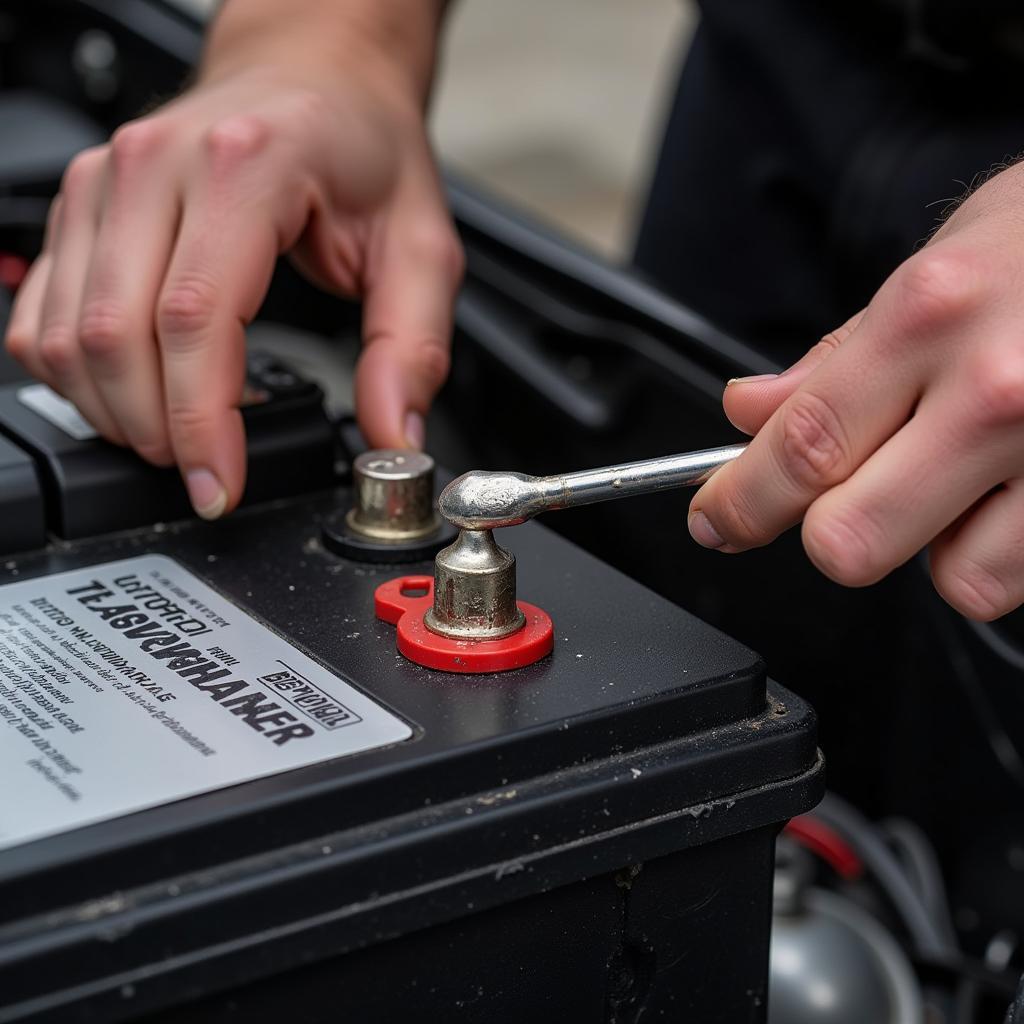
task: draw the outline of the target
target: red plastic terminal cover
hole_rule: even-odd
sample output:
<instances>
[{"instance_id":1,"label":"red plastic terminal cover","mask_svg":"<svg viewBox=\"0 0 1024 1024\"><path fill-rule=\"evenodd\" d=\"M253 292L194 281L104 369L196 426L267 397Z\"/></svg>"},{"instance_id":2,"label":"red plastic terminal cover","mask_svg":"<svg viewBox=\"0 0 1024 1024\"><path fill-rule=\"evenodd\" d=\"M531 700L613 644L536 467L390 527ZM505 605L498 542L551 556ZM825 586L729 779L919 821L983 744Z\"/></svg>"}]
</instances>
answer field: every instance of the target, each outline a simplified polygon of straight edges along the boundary
<instances>
[{"instance_id":1,"label":"red plastic terminal cover","mask_svg":"<svg viewBox=\"0 0 1024 1024\"><path fill-rule=\"evenodd\" d=\"M428 668L463 674L503 672L533 664L550 653L554 643L553 621L543 610L523 601L516 602L527 618L525 625L512 635L497 640L468 640L443 637L428 630L422 619L433 600L433 578L429 576L403 576L381 584L375 592L375 613L381 620L397 626L397 648L409 660Z\"/></svg>"}]
</instances>

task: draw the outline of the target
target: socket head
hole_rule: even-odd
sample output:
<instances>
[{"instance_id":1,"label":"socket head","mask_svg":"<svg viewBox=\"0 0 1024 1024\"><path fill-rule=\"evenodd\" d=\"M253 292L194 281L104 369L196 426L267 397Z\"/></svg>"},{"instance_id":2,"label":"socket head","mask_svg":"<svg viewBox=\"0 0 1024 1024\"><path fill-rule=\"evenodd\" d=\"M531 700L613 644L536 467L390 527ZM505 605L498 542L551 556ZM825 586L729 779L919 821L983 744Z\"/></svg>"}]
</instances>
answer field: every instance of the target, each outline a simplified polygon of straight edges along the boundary
<instances>
[{"instance_id":1,"label":"socket head","mask_svg":"<svg viewBox=\"0 0 1024 1024\"><path fill-rule=\"evenodd\" d=\"M536 478L513 472L500 472L472 471L457 478L445 487L439 498L439 510L445 519L464 530L489 530L523 523L543 510L539 503L541 497Z\"/></svg>"}]
</instances>

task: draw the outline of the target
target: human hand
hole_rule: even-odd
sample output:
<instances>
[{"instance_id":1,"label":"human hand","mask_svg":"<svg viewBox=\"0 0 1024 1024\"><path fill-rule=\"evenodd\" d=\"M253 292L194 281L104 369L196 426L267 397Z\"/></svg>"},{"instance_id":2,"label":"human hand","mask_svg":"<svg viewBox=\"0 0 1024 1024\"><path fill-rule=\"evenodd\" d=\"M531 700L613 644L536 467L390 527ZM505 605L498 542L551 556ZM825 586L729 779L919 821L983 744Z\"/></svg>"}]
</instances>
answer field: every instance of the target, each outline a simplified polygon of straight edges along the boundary
<instances>
[{"instance_id":1,"label":"human hand","mask_svg":"<svg viewBox=\"0 0 1024 1024\"><path fill-rule=\"evenodd\" d=\"M714 475L691 500L689 531L701 545L732 553L763 545L802 520L802 542L812 562L828 577L849 587L873 584L927 545L933 584L946 601L969 618L991 621L1024 603L1024 275L1024 251L1019 230L1024 219L1024 166L1016 165L997 175L965 201L927 245L895 270L863 311L818 344L784 374L731 381L724 395L725 412L736 426L754 436L745 454Z\"/></svg>"},{"instance_id":2,"label":"human hand","mask_svg":"<svg viewBox=\"0 0 1024 1024\"><path fill-rule=\"evenodd\" d=\"M212 74L154 114L121 127L108 144L82 153L71 162L52 208L44 249L19 292L7 334L7 348L31 373L74 402L101 435L159 465L179 464L197 513L213 519L237 505L246 480L244 430L238 408L244 384L244 329L262 303L279 253L291 250L300 269L324 288L364 299L364 348L356 378L357 415L372 447L422 447L425 413L447 374L452 308L463 261L424 130L422 99L383 63L361 52L345 63L316 60L307 47L289 57L278 43L271 54L251 53Z\"/></svg>"}]
</instances>

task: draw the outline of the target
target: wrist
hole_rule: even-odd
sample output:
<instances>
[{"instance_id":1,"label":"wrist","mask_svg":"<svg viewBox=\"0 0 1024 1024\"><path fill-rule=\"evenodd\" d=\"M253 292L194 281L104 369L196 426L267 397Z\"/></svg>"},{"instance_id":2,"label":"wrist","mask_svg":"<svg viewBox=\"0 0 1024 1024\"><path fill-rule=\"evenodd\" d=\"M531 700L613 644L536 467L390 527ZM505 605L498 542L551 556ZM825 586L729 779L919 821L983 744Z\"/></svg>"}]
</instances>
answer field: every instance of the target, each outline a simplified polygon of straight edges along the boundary
<instances>
[{"instance_id":1,"label":"wrist","mask_svg":"<svg viewBox=\"0 0 1024 1024\"><path fill-rule=\"evenodd\" d=\"M439 31L446 0L292 0L286 5L279 0L227 0L211 29L197 77L198 85L209 85L257 68L288 77L326 81L350 81L355 73L394 96L399 102L425 109L433 75Z\"/></svg>"}]
</instances>

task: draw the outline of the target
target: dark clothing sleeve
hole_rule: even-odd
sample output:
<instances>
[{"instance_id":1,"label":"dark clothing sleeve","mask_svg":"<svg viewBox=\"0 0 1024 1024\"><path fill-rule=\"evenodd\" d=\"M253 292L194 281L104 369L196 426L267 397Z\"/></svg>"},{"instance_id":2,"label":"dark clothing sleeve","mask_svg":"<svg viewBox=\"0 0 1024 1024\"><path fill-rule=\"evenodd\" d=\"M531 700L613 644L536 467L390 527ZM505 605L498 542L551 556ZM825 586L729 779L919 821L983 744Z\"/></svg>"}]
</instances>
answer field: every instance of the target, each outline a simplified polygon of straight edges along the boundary
<instances>
[{"instance_id":1,"label":"dark clothing sleeve","mask_svg":"<svg viewBox=\"0 0 1024 1024\"><path fill-rule=\"evenodd\" d=\"M681 75L636 244L636 267L719 325L759 345L784 361L795 357L863 306L890 271L928 237L950 200L961 195L973 177L1024 149L1024 101L1018 88L1023 65L990 31L983 46L972 36L970 52L956 53L908 22L902 8L810 0L704 0L701 22Z\"/></svg>"}]
</instances>

